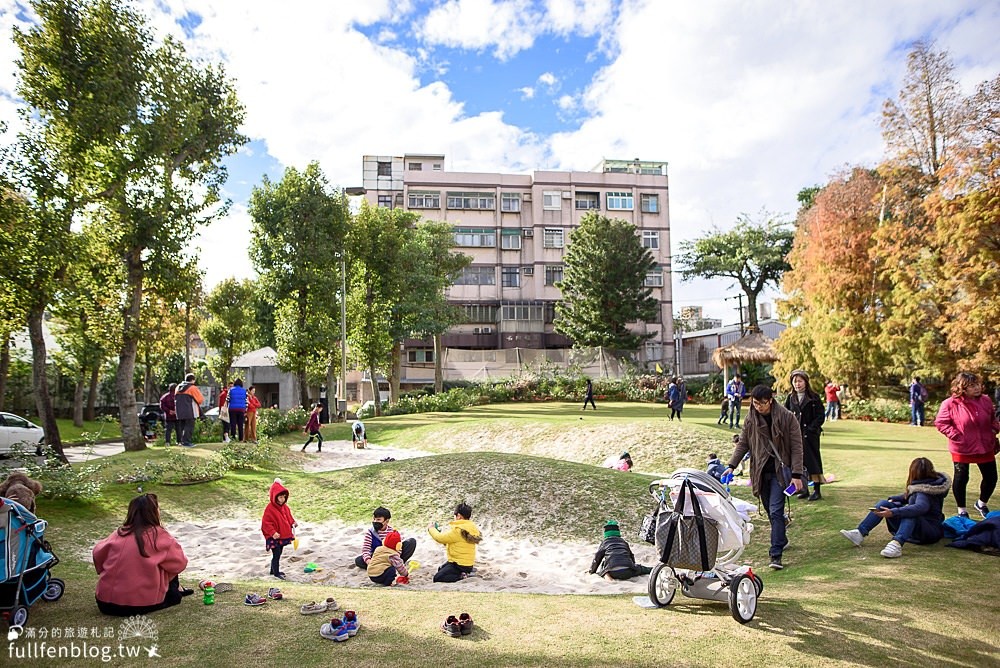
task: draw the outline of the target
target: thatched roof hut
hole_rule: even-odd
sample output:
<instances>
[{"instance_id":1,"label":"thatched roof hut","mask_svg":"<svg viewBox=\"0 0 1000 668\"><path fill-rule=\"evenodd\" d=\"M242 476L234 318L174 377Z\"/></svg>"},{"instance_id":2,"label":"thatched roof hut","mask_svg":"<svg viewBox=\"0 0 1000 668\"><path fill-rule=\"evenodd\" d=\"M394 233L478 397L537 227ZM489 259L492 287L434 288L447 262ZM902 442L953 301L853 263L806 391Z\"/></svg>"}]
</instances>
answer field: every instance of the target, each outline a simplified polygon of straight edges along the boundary
<instances>
[{"instance_id":1,"label":"thatched roof hut","mask_svg":"<svg viewBox=\"0 0 1000 668\"><path fill-rule=\"evenodd\" d=\"M725 371L732 365L738 365L746 362L753 363L761 363L777 361L780 357L773 345L773 341L758 331L751 331L732 344L715 349L712 354L713 362Z\"/></svg>"}]
</instances>

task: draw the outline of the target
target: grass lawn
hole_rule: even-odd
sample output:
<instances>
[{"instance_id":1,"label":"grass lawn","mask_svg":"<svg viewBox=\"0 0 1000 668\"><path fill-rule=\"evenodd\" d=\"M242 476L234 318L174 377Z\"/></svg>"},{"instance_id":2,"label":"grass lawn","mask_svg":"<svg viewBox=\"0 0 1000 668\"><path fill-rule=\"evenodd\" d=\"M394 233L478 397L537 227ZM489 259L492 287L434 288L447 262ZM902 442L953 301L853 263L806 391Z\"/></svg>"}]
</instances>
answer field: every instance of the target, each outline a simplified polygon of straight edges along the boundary
<instances>
[{"instance_id":1,"label":"grass lawn","mask_svg":"<svg viewBox=\"0 0 1000 668\"><path fill-rule=\"evenodd\" d=\"M627 596L563 596L282 585L291 600L254 609L242 606L242 594L220 594L214 607L203 606L197 596L150 617L157 624L159 659L115 661L109 665L230 665L467 666L1000 666L1000 559L943 546L907 546L901 559L889 561L878 555L890 536L880 527L861 548L852 547L837 531L855 526L873 501L901 491L910 459L925 455L949 475L951 467L944 440L933 428L846 421L828 423L822 440L825 469L839 480L823 488L822 503L794 502L784 572L762 572L765 587L755 619L744 627L733 620L725 604L678 597L667 609L642 610ZM663 405L599 403L599 411L581 413L577 404L546 403L481 406L458 413L388 417L365 421L372 443L432 451L441 455L325 473L302 474L292 453L278 471L235 471L220 481L189 487L145 485L159 495L164 520L210 523L218 517L259 517L262 496L276 474L294 491L293 509L300 520L368 523L372 507L384 502L405 525L418 526L439 518L462 497L471 503L485 535L591 540L596 549L604 517L618 517L632 543L642 514L652 506L645 487L654 476L685 465L702 469L708 452L715 449L725 461L732 451L730 430L716 426L717 407L686 406L683 423L669 422ZM62 561L53 573L68 582L63 600L32 605L29 627L118 628L120 620L99 616L93 598L95 580L88 549L120 523L136 485L111 484L100 501L83 505L40 499L39 512L50 524L47 536ZM363 630L354 639L336 644L318 637L321 616L301 617L297 605L329 596L358 611ZM460 639L447 638L437 627L446 615L465 611L476 620L476 632ZM101 475L112 480L115 471L165 457L162 449L116 455ZM767 519L755 518L757 531L744 559L755 565L767 564ZM607 456L628 448L640 473L622 474L596 466ZM237 592L266 590L274 581L237 581ZM347 424L324 427L326 438L349 439ZM428 568L442 557L428 552L420 557ZM202 456L219 446L213 444L184 453ZM16 665L52 665L55 661L17 660ZM734 487L734 494L750 499L748 487ZM978 488L978 472L974 472L969 495ZM96 660L71 665L108 665ZM945 513L955 512L951 496ZM0 663L15 666L13 655Z\"/></svg>"},{"instance_id":2,"label":"grass lawn","mask_svg":"<svg viewBox=\"0 0 1000 668\"><path fill-rule=\"evenodd\" d=\"M121 434L119 422L85 421L82 427L76 427L71 419L57 419L60 437L64 445L81 445L91 440L121 439Z\"/></svg>"}]
</instances>

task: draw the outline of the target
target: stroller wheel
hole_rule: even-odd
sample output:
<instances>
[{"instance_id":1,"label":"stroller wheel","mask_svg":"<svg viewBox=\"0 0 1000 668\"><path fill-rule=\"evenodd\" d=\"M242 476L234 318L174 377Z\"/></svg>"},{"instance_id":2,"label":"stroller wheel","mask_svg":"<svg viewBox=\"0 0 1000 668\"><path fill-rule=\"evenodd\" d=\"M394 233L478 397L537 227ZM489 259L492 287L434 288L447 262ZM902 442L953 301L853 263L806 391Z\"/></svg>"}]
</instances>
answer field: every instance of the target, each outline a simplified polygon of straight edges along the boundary
<instances>
[{"instance_id":1,"label":"stroller wheel","mask_svg":"<svg viewBox=\"0 0 1000 668\"><path fill-rule=\"evenodd\" d=\"M763 591L764 587L763 581L755 572L752 576L757 592L757 596L759 597Z\"/></svg>"},{"instance_id":2,"label":"stroller wheel","mask_svg":"<svg viewBox=\"0 0 1000 668\"><path fill-rule=\"evenodd\" d=\"M16 606L10 613L8 622L10 627L23 627L26 625L28 618L28 608L24 606Z\"/></svg>"},{"instance_id":3,"label":"stroller wheel","mask_svg":"<svg viewBox=\"0 0 1000 668\"><path fill-rule=\"evenodd\" d=\"M733 618L741 624L745 624L752 620L756 611L758 596L757 584L748 575L738 575L729 583L730 593L729 607Z\"/></svg>"},{"instance_id":4,"label":"stroller wheel","mask_svg":"<svg viewBox=\"0 0 1000 668\"><path fill-rule=\"evenodd\" d=\"M678 584L674 574L673 569L662 563L659 563L654 567L649 576L648 585L648 596L651 602L652 602L661 608L670 604L675 596Z\"/></svg>"},{"instance_id":5,"label":"stroller wheel","mask_svg":"<svg viewBox=\"0 0 1000 668\"><path fill-rule=\"evenodd\" d=\"M61 598L64 592L64 581L58 578L50 578L45 591L42 595L42 597L45 601L52 602L56 601Z\"/></svg>"}]
</instances>

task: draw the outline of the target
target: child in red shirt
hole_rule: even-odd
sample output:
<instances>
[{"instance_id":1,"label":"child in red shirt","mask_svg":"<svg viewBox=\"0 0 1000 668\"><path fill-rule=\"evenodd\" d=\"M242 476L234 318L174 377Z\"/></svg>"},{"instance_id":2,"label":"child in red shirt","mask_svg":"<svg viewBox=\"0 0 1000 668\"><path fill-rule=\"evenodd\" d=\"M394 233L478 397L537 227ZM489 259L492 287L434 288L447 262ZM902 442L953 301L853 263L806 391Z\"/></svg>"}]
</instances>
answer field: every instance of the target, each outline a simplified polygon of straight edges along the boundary
<instances>
[{"instance_id":1,"label":"child in red shirt","mask_svg":"<svg viewBox=\"0 0 1000 668\"><path fill-rule=\"evenodd\" d=\"M276 478L270 488L270 502L264 511L262 520L261 529L266 541L266 549L272 552L270 574L279 579L285 579L285 573L279 570L279 563L284 546L290 544L294 538L294 529L297 525L290 509L287 504L289 493L280 479Z\"/></svg>"}]
</instances>

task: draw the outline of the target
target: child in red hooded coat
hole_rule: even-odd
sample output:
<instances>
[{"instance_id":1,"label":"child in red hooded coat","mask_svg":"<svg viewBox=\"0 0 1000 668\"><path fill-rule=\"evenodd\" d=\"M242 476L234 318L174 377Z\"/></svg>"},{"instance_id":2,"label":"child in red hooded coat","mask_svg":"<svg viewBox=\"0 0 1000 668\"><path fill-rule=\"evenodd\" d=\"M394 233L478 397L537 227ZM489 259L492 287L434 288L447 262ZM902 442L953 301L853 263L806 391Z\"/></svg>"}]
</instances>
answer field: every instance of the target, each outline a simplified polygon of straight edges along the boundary
<instances>
[{"instance_id":1,"label":"child in red hooded coat","mask_svg":"<svg viewBox=\"0 0 1000 668\"><path fill-rule=\"evenodd\" d=\"M266 541L266 549L272 552L270 574L279 579L285 579L285 573L279 570L279 563L284 546L290 544L294 538L293 530L297 525L290 509L287 504L289 493L280 479L276 478L270 488L270 502L265 509L263 515L261 529Z\"/></svg>"}]
</instances>

